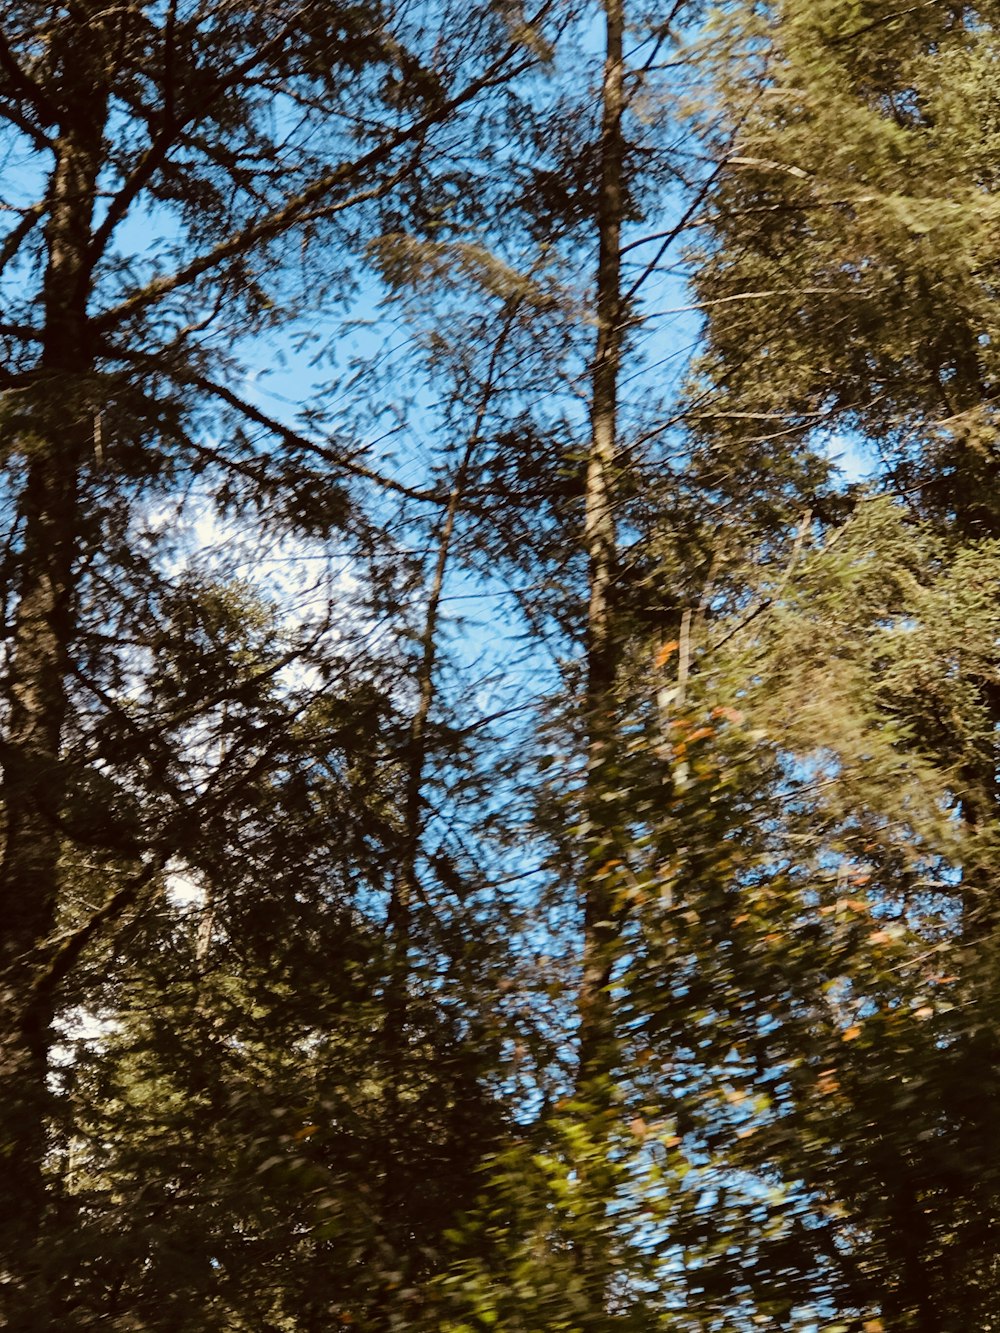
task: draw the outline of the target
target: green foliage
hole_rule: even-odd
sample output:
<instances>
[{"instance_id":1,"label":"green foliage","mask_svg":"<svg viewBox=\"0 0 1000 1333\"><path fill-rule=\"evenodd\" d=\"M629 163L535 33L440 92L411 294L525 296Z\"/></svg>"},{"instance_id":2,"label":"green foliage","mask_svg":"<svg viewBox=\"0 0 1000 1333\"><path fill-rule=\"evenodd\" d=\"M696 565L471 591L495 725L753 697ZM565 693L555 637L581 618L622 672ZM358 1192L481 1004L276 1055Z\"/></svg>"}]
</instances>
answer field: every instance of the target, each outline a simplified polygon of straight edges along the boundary
<instances>
[{"instance_id":1,"label":"green foliage","mask_svg":"<svg viewBox=\"0 0 1000 1333\"><path fill-rule=\"evenodd\" d=\"M716 77L727 108L714 133L720 164L696 286L705 313L707 351L692 387L695 431L705 447L750 448L770 429L805 447L868 449L886 498L854 493L847 502L803 496L809 536L794 562L762 584L724 643L744 679L731 700L774 746L770 800L752 799L768 849L751 882L781 903L781 926L759 910L741 950L767 956L766 978L735 982L736 992L760 995L759 1066L749 1086L765 1085L770 1107L747 1139L746 1165L798 1185L804 1234L831 1275L828 1300L847 1325L899 1329L988 1325L995 1307L994 1258L980 1223L996 1209L997 1170L989 1151L967 1175L958 1143L980 1144L996 1096L981 1044L994 1021L997 523L993 500L991 228L994 10L795 3L719 11ZM717 940L729 950L741 937L729 925Z\"/></svg>"},{"instance_id":2,"label":"green foliage","mask_svg":"<svg viewBox=\"0 0 1000 1333\"><path fill-rule=\"evenodd\" d=\"M44 202L28 205L12 184L1 258L5 702L34 768L4 740L2 995L0 1062L20 1088L26 1049L44 1076L0 1124L5 1165L28 1143L44 1187L29 1226L0 1217L0 1322L14 1329L418 1333L740 1333L753 1328L860 1333L991 1328L997 1307L998 797L1000 526L995 442L995 237L999 91L994 6L779 0L631 16L621 211L627 240L617 448L606 468L617 546L607 557L611 680L588 686L594 553L584 545L593 294L601 154L592 12L558 4L530 17L507 6L126 6L112 35L100 7L17 5L0 24L0 123ZM271 420L239 364L293 328L331 379L295 419ZM702 324L679 400L651 322L682 242ZM50 914L31 935L10 873L27 810L52 856ZM584 1066L582 937L601 938L602 1070ZM63 231L61 164L101 106L90 192ZM831 458L848 447L868 451L872 480L845 486ZM52 583L50 545L70 550L54 612L24 613ZM135 204L171 240L130 247ZM348 324L345 304L362 294L372 320ZM61 306L63 245L79 267ZM55 358L72 314L77 361Z\"/></svg>"}]
</instances>

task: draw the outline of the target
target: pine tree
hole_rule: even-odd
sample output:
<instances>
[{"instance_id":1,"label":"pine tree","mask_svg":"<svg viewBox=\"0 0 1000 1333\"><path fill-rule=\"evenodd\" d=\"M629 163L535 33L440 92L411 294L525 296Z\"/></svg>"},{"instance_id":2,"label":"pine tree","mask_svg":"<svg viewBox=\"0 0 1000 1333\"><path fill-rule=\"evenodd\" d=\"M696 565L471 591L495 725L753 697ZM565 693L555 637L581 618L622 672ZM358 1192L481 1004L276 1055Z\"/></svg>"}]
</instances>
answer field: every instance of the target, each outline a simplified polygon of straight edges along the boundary
<instances>
[{"instance_id":1,"label":"pine tree","mask_svg":"<svg viewBox=\"0 0 1000 1333\"><path fill-rule=\"evenodd\" d=\"M357 246L383 209L423 215L440 184L436 131L481 106L463 125L475 137L495 108L494 91L535 61L532 19L509 23L499 12L453 16L305 6L23 6L7 11L0 36L0 110L9 154L24 163L11 176L3 262L8 537L4 563L8 602L2 886L2 1061L7 1087L0 1126L4 1277L14 1320L46 1327L47 1225L63 1228L80 1201L53 1188L52 1131L59 1112L48 1083L52 1017L88 950L104 943L161 887L174 857L216 880L226 839L200 851L195 844L229 821L282 752L272 729L288 726L288 713L267 703L263 684L309 654L305 633L255 679L242 681L229 649L225 598L170 577L169 533L157 532L156 509L192 487L234 512L256 507L292 533L327 534L352 520L347 480L378 481L356 447L273 421L239 390L240 344L287 324L308 302L335 299ZM283 260L295 238L304 284ZM218 737L222 759L214 766L205 750ZM151 250L137 237L144 227L157 237Z\"/></svg>"},{"instance_id":2,"label":"pine tree","mask_svg":"<svg viewBox=\"0 0 1000 1333\"><path fill-rule=\"evenodd\" d=\"M689 397L696 436L719 453L866 450L872 462L872 490L803 496L805 560L763 588L731 640L754 645L735 706L788 755L778 791L792 813L801 788L806 824L778 841L752 882L736 876L729 891L752 922L762 884L786 910L801 902L802 953L783 932L773 989L755 1022L772 1028L745 1088L766 1088L767 1111L749 1143L759 1145L758 1169L803 1191L797 1211L814 1243L829 1235L815 1269L828 1272L827 1317L893 1329L987 1326L995 1306L993 1250L981 1222L995 1211L997 1171L985 1130L996 1103L990 1036L996 1005L993 953L996 727L991 366L993 341L987 234L993 166L990 119L995 14L990 7L855 5L736 7L716 17L716 86L728 111L713 142L719 165L695 287L705 318L707 351ZM794 888L812 859L812 888L800 899ZM783 987L800 994L796 1007L784 1009ZM803 610L817 637L799 638ZM752 971L733 992L752 993ZM829 1036L816 1028L826 1006Z\"/></svg>"}]
</instances>

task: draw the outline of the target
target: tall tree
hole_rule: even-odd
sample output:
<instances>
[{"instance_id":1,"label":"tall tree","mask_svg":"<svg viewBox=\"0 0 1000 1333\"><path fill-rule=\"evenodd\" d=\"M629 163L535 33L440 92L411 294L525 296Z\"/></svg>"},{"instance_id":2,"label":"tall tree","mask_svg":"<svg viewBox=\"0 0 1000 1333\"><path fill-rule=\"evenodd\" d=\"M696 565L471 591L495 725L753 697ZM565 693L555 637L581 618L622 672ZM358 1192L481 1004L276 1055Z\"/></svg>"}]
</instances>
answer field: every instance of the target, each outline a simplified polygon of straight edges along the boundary
<instances>
[{"instance_id":1,"label":"tall tree","mask_svg":"<svg viewBox=\"0 0 1000 1333\"><path fill-rule=\"evenodd\" d=\"M895 1329L937 1329L990 1317L993 1255L979 1222L995 1211L997 1164L980 1149L997 1097L988 1033L996 1007L994 940L996 769L991 596L961 592L974 564L990 588L996 523L991 381L994 339L988 232L996 159L991 120L996 12L991 6L784 5L733 7L716 17L716 88L736 140L714 142L721 169L707 209L708 234L695 287L705 318L707 352L690 397L698 434L720 451L782 442L784 448L865 454L874 486L897 499L874 508L856 492L807 505L831 552L801 567L803 581L840 562L864 612L832 616L823 648L826 712L838 732L808 710L809 732L788 715L780 723L795 763L822 764L831 793L811 809L809 839L842 882L872 885L827 907L884 922L867 939L896 953L892 970L857 953L830 957L829 992L841 991L839 1059L824 1042L812 1077L787 1104L796 1130L781 1172L814 1183L835 1231L831 1309ZM841 1133L827 1143L801 1140L810 1098L825 1087ZM947 831L904 781L916 772L951 821ZM786 600L779 582L744 633L755 636ZM978 1146L976 1184L964 1178L952 1150L957 1141ZM882 764L902 766L896 796L877 775ZM814 1064L803 1034L791 1027L789 1055L799 1040L804 1068ZM812 655L795 639L784 651L803 669ZM802 864L807 843L792 842L784 854L790 866ZM870 661L880 682L874 696L861 687ZM865 1067L847 1056L877 1051L882 1063ZM976 1303L976 1315L953 1304L958 1290ZM858 782L866 763L873 782Z\"/></svg>"},{"instance_id":2,"label":"tall tree","mask_svg":"<svg viewBox=\"0 0 1000 1333\"><path fill-rule=\"evenodd\" d=\"M613 1106L612 1087L618 1065L615 1023L610 988L619 943L607 866L615 857L616 831L607 817L609 789L614 780L616 739L614 693L620 644L613 603L618 552L616 534L617 405L624 317L621 287L621 236L624 210L625 16L623 0L607 0L604 6L606 52L601 94L596 217L597 263L595 291L596 336L591 383L590 436L584 485L583 541L588 561L588 602L586 626L586 687L582 706L586 717L587 769L585 797L586 839L580 888L583 911L583 951L579 1001L578 1095L592 1116L607 1117ZM607 1248L596 1226L593 1235L578 1242L584 1281L598 1318L602 1317L608 1293ZM599 1169L601 1138L599 1131L597 1160L591 1164L588 1187L596 1195L598 1212L609 1199L612 1176Z\"/></svg>"},{"instance_id":3,"label":"tall tree","mask_svg":"<svg viewBox=\"0 0 1000 1333\"><path fill-rule=\"evenodd\" d=\"M184 844L183 832L213 803L170 786L163 761L142 754L142 738L130 738L131 762L115 778L151 809L169 792L175 815L126 828L93 796L94 766L113 762L97 748L74 770L68 747L89 712L105 712L106 735L120 730L121 695L151 641L102 643L99 625L117 619L109 601L135 557L136 525L151 505L199 479L230 502L270 506L272 518L302 532L328 532L349 514L342 482L373 475L350 443L334 444L272 421L236 389L240 342L277 328L302 306L304 290L276 258L295 235L314 297L341 289L352 239L392 196L397 209L419 213L435 186L435 134L533 62L534 18L511 23L493 9L460 21L441 11L331 9L314 5L45 6L28 3L7 10L0 35L0 110L12 172L3 260L4 419L10 516L5 575L11 588L5 693L3 862L0 871L2 1064L7 1082L0 1132L4 1242L15 1287L28 1271L51 1196L46 1190L49 1045L55 993L87 943L114 923ZM68 851L82 836L110 886L88 922L73 922L72 942L57 937ZM206 707L215 708L228 686L205 677ZM208 444L209 421L222 431L225 445ZM154 756L163 738L150 731L145 739ZM187 698L189 728L200 706ZM143 229L159 239L148 249Z\"/></svg>"},{"instance_id":4,"label":"tall tree","mask_svg":"<svg viewBox=\"0 0 1000 1333\"><path fill-rule=\"evenodd\" d=\"M0 1048L11 1091L0 1117L3 1313L14 1328L386 1329L947 1329L993 1317L994 1158L996 585L992 442L992 19L990 6L726 5L625 13L624 0L588 7L335 9L301 5L16 6L0 29L0 110L11 155L2 263L6 646ZM333 365L332 383L293 420L273 418L246 367L291 336ZM837 484L828 459L830 433L882 449L885 497ZM705 342L680 402L673 370L699 333L690 311L665 335L653 307L687 305L689 274ZM366 327L316 334L356 297L380 308ZM268 587L290 563L329 571L291 596ZM491 608L465 632L455 606Z\"/></svg>"}]
</instances>

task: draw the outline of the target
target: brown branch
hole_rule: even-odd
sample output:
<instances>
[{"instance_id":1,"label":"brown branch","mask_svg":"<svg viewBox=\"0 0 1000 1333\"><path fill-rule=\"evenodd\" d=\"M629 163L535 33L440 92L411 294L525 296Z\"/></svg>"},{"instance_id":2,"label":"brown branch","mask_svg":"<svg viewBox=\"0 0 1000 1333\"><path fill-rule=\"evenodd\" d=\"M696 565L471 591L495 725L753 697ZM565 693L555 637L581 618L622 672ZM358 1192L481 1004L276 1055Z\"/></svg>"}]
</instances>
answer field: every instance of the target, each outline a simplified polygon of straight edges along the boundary
<instances>
[{"instance_id":1,"label":"brown branch","mask_svg":"<svg viewBox=\"0 0 1000 1333\"><path fill-rule=\"evenodd\" d=\"M194 281L203 274L265 241L275 238L296 225L329 216L358 201L362 195L333 204L318 205L324 197L365 177L381 166L401 147L421 140L431 128L482 92L513 72L507 69L513 57L523 48L514 40L485 71L461 90L404 129L399 130L358 158L340 164L307 186L280 208L240 229L175 273L155 280L117 306L98 315L91 324L96 332L106 332L156 302L163 296ZM550 6L547 2L530 22L536 23ZM383 187L376 187L363 197L372 197Z\"/></svg>"},{"instance_id":2,"label":"brown branch","mask_svg":"<svg viewBox=\"0 0 1000 1333\"><path fill-rule=\"evenodd\" d=\"M159 358L147 353L136 353L107 345L101 351L108 359L142 365L158 370L177 382L199 389L223 402L285 443L309 453L326 463L349 474L375 483L379 486L413 500L439 504L444 502L440 491L411 487L381 474L352 459L347 459L272 417L244 399L227 387L191 370L179 370L165 367ZM200 450L219 458L216 452L197 445Z\"/></svg>"},{"instance_id":3,"label":"brown branch","mask_svg":"<svg viewBox=\"0 0 1000 1333\"><path fill-rule=\"evenodd\" d=\"M16 255L21 246L44 213L44 205L39 203L25 210L20 220L7 235L0 246L0 274Z\"/></svg>"},{"instance_id":4,"label":"brown branch","mask_svg":"<svg viewBox=\"0 0 1000 1333\"><path fill-rule=\"evenodd\" d=\"M55 146L48 136L27 116L18 107L0 102L0 116L31 139L37 148L55 153Z\"/></svg>"},{"instance_id":5,"label":"brown branch","mask_svg":"<svg viewBox=\"0 0 1000 1333\"><path fill-rule=\"evenodd\" d=\"M55 124L58 120L58 109L46 92L21 66L18 62L4 32L0 28L0 68L8 77L13 91L25 99L39 117L42 125Z\"/></svg>"},{"instance_id":6,"label":"brown branch","mask_svg":"<svg viewBox=\"0 0 1000 1333\"><path fill-rule=\"evenodd\" d=\"M28 1009L45 1006L78 961L87 946L105 925L120 918L123 913L136 902L142 890L155 875L162 872L170 856L163 852L125 882L81 927L51 942L53 951L47 963L36 973L31 982Z\"/></svg>"}]
</instances>

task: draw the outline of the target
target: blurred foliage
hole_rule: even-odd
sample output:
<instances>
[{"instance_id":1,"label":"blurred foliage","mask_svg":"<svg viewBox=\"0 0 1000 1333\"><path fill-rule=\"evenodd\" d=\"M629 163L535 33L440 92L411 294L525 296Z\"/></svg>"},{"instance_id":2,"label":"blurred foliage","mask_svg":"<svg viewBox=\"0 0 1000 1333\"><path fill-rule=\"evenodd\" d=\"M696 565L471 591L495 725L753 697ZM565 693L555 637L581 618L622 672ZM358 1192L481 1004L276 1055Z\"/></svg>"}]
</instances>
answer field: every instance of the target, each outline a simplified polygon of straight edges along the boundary
<instances>
[{"instance_id":1,"label":"blurred foliage","mask_svg":"<svg viewBox=\"0 0 1000 1333\"><path fill-rule=\"evenodd\" d=\"M1000 997L996 737L1000 713L1000 518L995 447L996 8L854 0L736 3L634 15L627 226L680 216L702 337L680 401L651 374L623 399L614 488L619 535L612 608L620 654L600 775L613 932L614 1066L599 1086L579 1087L577 1064L581 864L588 839L582 672L587 576L580 535L587 425L579 401L594 332L582 283L596 190L591 16L560 8L546 37L506 4L481 7L445 48L399 19L397 37L358 6L314 13L275 74L313 86L354 79L386 122L431 112L471 58L511 43L526 62L466 143L459 117L346 227L404 350L342 364L295 431L264 447L231 399L219 448L195 405L202 355L169 344L125 372L95 371L67 402L104 402L106 443L81 477L86 510L62 756L60 903L39 981L58 996L47 1119L46 1214L16 1277L0 1255L4 1326L15 1329L419 1333L745 1333L953 1333L996 1326ZM17 461L39 446L57 396L32 384L3 398L0 426L18 445L5 479L5 576L19 563ZM221 166L196 194L172 162L155 188L202 239L228 218ZM280 263L264 288L247 266L229 276L243 315L269 328L285 308ZM374 425L406 438L387 489L363 473ZM169 505L213 514L214 553L172 527ZM316 583L274 589L274 563L322 564ZM872 461L870 481L843 482L831 459L849 448ZM327 142L304 133L322 109L310 94L300 146L303 179ZM643 294L631 294L627 358L642 365ZM119 359L155 344L155 319L122 332ZM212 113L226 134L241 124L237 98ZM194 98L201 75L192 55L176 94ZM259 540L269 529L295 533L275 558ZM288 192L275 157L260 188ZM140 150L126 136L116 148L127 171ZM487 607L462 618L447 596ZM329 303L344 274L316 290Z\"/></svg>"}]
</instances>

